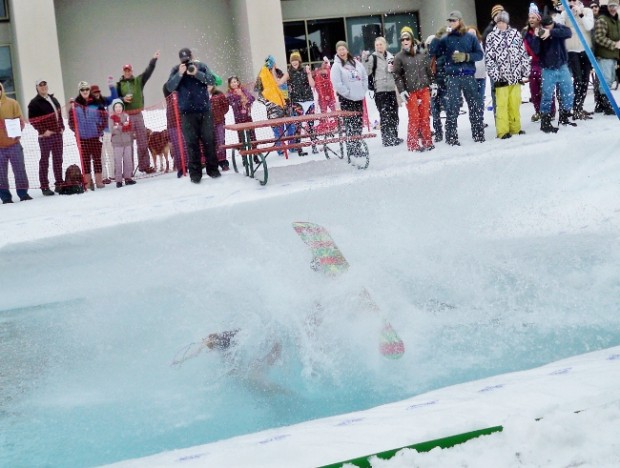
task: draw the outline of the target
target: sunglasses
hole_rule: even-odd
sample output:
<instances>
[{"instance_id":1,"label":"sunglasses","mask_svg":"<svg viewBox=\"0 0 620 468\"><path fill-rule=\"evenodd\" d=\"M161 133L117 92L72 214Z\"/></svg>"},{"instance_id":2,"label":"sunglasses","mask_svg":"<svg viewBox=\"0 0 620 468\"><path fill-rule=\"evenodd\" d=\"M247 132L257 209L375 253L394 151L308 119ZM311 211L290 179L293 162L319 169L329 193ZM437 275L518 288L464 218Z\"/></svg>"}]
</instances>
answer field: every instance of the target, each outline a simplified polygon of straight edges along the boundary
<instances>
[{"instance_id":1,"label":"sunglasses","mask_svg":"<svg viewBox=\"0 0 620 468\"><path fill-rule=\"evenodd\" d=\"M460 20L456 19L448 19L447 21L452 23L453 22L457 22Z\"/></svg>"},{"instance_id":2,"label":"sunglasses","mask_svg":"<svg viewBox=\"0 0 620 468\"><path fill-rule=\"evenodd\" d=\"M86 92L90 91L90 88L84 88L80 89L80 92Z\"/></svg>"},{"instance_id":3,"label":"sunglasses","mask_svg":"<svg viewBox=\"0 0 620 468\"><path fill-rule=\"evenodd\" d=\"M409 38L401 38L400 41L403 42L409 42L412 40Z\"/></svg>"}]
</instances>

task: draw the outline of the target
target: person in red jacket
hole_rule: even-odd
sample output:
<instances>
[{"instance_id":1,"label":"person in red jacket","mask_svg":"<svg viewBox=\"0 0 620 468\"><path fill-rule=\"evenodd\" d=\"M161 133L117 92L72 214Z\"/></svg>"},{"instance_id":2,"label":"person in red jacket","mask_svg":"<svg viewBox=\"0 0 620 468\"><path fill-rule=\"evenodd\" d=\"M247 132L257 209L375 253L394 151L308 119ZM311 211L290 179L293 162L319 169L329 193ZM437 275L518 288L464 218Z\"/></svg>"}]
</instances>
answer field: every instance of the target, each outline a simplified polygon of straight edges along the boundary
<instances>
[{"instance_id":1,"label":"person in red jacket","mask_svg":"<svg viewBox=\"0 0 620 468\"><path fill-rule=\"evenodd\" d=\"M226 158L226 150L220 147L225 144L225 131L224 127L225 123L225 116L229 109L229 102L227 96L213 85L209 85L208 87L211 103L211 110L213 118L215 133L216 156L218 160L218 164L223 171L229 171L229 163Z\"/></svg>"}]
</instances>

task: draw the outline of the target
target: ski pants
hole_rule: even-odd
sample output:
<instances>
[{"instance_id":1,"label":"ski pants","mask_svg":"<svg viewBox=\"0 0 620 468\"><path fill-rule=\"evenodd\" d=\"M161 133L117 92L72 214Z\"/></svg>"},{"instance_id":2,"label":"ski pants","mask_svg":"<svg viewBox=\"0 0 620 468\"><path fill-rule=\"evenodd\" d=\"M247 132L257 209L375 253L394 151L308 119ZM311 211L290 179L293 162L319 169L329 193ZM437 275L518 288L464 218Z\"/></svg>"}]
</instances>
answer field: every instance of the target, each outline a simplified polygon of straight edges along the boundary
<instances>
[{"instance_id":1,"label":"ski pants","mask_svg":"<svg viewBox=\"0 0 620 468\"><path fill-rule=\"evenodd\" d=\"M497 107L495 116L496 134L499 139L506 134L518 134L521 129L520 111L521 99L521 89L519 84L516 84L499 87L496 82L495 91Z\"/></svg>"},{"instance_id":2,"label":"ski pants","mask_svg":"<svg viewBox=\"0 0 620 468\"><path fill-rule=\"evenodd\" d=\"M581 112L586 98L589 81L589 76L592 69L592 66L585 52L568 52L568 56L569 66L573 79L574 100L573 107L574 111Z\"/></svg>"},{"instance_id":3,"label":"ski pants","mask_svg":"<svg viewBox=\"0 0 620 468\"><path fill-rule=\"evenodd\" d=\"M216 155L215 144L213 119L211 113L207 111L203 113L185 113L181 114L181 118L183 135L188 153L188 165L190 178L200 180L202 176L201 151L201 143L204 148L205 152L206 167L207 171L213 171L218 169L218 163Z\"/></svg>"},{"instance_id":4,"label":"ski pants","mask_svg":"<svg viewBox=\"0 0 620 468\"><path fill-rule=\"evenodd\" d=\"M458 141L457 124L459 113L461 92L463 94L467 103L468 107L472 136L474 140L484 140L484 130L480 108L483 104L479 94L476 81L474 75L468 75L456 76L446 75L447 99L446 140L447 143Z\"/></svg>"},{"instance_id":5,"label":"ski pants","mask_svg":"<svg viewBox=\"0 0 620 468\"><path fill-rule=\"evenodd\" d=\"M420 138L423 147L428 147L432 146L431 132L430 127L430 92L429 88L423 88L419 90L410 92L409 98L406 103L406 107L408 115L407 147L409 151L414 151L420 148Z\"/></svg>"},{"instance_id":6,"label":"ski pants","mask_svg":"<svg viewBox=\"0 0 620 468\"><path fill-rule=\"evenodd\" d=\"M390 146L396 143L398 136L398 127L399 123L398 108L398 104L395 91L389 91L387 92L375 92L375 101L379 114L380 118L382 142L383 146Z\"/></svg>"}]
</instances>

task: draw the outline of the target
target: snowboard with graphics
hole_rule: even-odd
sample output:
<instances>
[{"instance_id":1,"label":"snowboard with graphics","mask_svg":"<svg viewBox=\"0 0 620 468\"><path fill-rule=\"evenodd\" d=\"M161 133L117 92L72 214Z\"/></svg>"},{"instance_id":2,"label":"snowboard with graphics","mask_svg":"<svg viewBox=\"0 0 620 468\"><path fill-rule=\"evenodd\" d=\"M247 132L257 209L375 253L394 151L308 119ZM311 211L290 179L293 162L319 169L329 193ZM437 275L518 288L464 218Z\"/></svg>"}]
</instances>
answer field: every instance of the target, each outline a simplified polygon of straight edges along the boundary
<instances>
[{"instance_id":1,"label":"snowboard with graphics","mask_svg":"<svg viewBox=\"0 0 620 468\"><path fill-rule=\"evenodd\" d=\"M337 277L348 270L349 264L325 228L319 225L308 222L294 222L293 227L304 243L310 247L312 255L311 265L314 270L330 277ZM400 359L405 351L404 343L388 321L383 319L384 323L380 336L380 351L383 356L390 359ZM362 287L360 299L364 308L381 316L381 311L370 295L366 288Z\"/></svg>"}]
</instances>

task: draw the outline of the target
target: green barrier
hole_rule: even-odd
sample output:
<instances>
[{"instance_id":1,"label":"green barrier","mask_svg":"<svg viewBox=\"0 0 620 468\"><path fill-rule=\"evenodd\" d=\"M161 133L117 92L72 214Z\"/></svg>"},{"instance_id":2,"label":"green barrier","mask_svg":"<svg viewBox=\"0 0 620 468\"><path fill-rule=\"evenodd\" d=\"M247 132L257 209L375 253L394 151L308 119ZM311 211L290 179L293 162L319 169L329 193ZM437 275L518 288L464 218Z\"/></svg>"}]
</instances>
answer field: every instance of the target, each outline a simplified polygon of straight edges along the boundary
<instances>
[{"instance_id":1,"label":"green barrier","mask_svg":"<svg viewBox=\"0 0 620 468\"><path fill-rule=\"evenodd\" d=\"M378 458L387 460L393 457L399 451L403 449L414 449L420 452L427 452L437 447L444 448L449 448L480 436L502 431L504 426L496 426L465 433L411 445L378 453L366 455L362 457L322 466L317 468L339 468L348 463L361 468L372 468L368 459L373 456L377 456Z\"/></svg>"}]
</instances>

